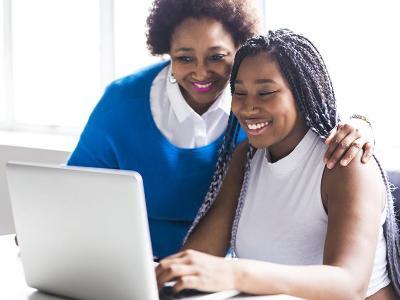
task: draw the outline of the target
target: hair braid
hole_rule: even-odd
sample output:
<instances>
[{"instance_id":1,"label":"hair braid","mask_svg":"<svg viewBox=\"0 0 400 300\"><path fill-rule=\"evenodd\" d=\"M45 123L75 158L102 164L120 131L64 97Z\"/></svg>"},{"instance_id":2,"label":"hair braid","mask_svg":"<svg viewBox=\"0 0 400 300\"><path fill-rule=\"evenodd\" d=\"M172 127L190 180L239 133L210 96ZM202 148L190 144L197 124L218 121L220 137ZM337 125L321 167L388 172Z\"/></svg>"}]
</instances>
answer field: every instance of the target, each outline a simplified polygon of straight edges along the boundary
<instances>
[{"instance_id":1,"label":"hair braid","mask_svg":"<svg viewBox=\"0 0 400 300\"><path fill-rule=\"evenodd\" d=\"M229 162L231 161L234 150L236 146L240 129L240 126L236 117L231 113L228 120L228 124L222 144L219 150L218 157L214 174L207 193L203 202L201 206L198 211L197 215L184 239L183 243L185 243L187 239L197 225L200 221L207 213L211 207L220 191L222 184L228 168Z\"/></svg>"},{"instance_id":2,"label":"hair braid","mask_svg":"<svg viewBox=\"0 0 400 300\"><path fill-rule=\"evenodd\" d=\"M247 152L247 160L246 162L244 176L242 185L241 190L239 195L238 204L236 209L234 221L232 227L230 245L231 245L231 249L233 249L233 255L236 256L236 238L240 217L245 201L244 201L247 193L248 185L248 180L250 172L251 160L255 152L255 150L250 144L250 146Z\"/></svg>"},{"instance_id":3,"label":"hair braid","mask_svg":"<svg viewBox=\"0 0 400 300\"><path fill-rule=\"evenodd\" d=\"M398 225L396 221L396 216L394 208L394 198L392 194L392 186L389 181L386 173L382 167L381 164L375 155L372 155L377 163L381 173L384 183L386 191L386 210L387 216L384 225L384 233L386 241L387 249L388 270L391 278L392 284L398 296L400 296L400 257L399 253L400 249L400 243L399 230Z\"/></svg>"}]
</instances>

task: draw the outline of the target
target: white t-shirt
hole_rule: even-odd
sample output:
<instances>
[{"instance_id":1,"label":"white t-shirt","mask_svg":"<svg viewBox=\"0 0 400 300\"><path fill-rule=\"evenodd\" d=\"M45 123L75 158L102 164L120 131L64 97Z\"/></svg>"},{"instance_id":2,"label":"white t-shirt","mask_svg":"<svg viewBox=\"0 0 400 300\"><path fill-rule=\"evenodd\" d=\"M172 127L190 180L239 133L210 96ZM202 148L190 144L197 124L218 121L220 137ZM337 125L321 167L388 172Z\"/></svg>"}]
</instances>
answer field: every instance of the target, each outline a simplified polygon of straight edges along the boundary
<instances>
[{"instance_id":1,"label":"white t-shirt","mask_svg":"<svg viewBox=\"0 0 400 300\"><path fill-rule=\"evenodd\" d=\"M264 149L258 149L251 162L248 189L241 212L236 235L235 249L237 257L253 259L288 265L317 265L323 263L323 255L328 221L328 217L323 206L321 195L321 181L325 165L322 159L327 147L323 142L313 131L309 130L302 140L289 155L276 162L271 163L268 158L268 151ZM368 287L367 296L372 295L390 283L386 263L386 244L382 226L386 218L386 206L381 215L381 224L372 273Z\"/></svg>"},{"instance_id":2,"label":"white t-shirt","mask_svg":"<svg viewBox=\"0 0 400 300\"><path fill-rule=\"evenodd\" d=\"M200 116L188 105L183 96L177 83L171 83L169 79L171 72L171 65L168 65L159 73L153 81L150 92L150 104L151 110L155 123L163 135L174 145L181 148L195 148L204 146L210 144L222 135L225 130L229 116L231 105L231 96L229 86L226 87L222 93L205 113Z\"/></svg>"}]
</instances>

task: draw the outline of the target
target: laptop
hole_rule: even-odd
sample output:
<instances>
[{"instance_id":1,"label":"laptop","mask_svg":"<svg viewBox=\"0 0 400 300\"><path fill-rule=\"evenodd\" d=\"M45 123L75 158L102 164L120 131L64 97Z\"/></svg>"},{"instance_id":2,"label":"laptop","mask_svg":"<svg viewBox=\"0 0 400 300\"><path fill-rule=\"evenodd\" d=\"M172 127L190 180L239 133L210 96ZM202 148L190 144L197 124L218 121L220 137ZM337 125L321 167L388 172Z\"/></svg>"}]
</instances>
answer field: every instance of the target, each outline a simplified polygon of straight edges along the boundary
<instances>
[{"instance_id":1,"label":"laptop","mask_svg":"<svg viewBox=\"0 0 400 300\"><path fill-rule=\"evenodd\" d=\"M131 171L9 162L6 167L11 203L26 281L30 287L53 294L84 300L107 300L111 299L120 300L196 299L207 300L225 299L237 295L238 291L228 291L208 294L186 291L182 294L175 295L170 292L170 284L160 294L157 289L142 179L138 173Z\"/></svg>"}]
</instances>

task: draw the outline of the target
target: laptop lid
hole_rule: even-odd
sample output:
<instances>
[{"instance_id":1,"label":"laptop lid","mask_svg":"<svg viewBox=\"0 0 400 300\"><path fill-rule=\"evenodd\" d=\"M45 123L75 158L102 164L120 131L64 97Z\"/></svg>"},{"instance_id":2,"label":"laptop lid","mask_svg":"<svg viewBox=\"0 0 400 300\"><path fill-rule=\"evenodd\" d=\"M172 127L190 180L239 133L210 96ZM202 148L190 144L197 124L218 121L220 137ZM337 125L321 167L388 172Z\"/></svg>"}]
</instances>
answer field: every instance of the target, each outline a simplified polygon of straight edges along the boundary
<instances>
[{"instance_id":1,"label":"laptop lid","mask_svg":"<svg viewBox=\"0 0 400 300\"><path fill-rule=\"evenodd\" d=\"M3 235L15 233L14 222L12 216L8 187L6 177L6 165L7 161L20 161L24 162L33 161L40 163L53 164L64 164L70 154L65 151L54 150L24 147L4 145L0 145L0 235Z\"/></svg>"},{"instance_id":2,"label":"laptop lid","mask_svg":"<svg viewBox=\"0 0 400 300\"><path fill-rule=\"evenodd\" d=\"M16 230L19 240L26 281L29 286L52 293L80 299L135 299L148 300L159 299L154 271L142 181L140 174L131 171L16 163L9 162L6 167L11 201Z\"/></svg>"}]
</instances>

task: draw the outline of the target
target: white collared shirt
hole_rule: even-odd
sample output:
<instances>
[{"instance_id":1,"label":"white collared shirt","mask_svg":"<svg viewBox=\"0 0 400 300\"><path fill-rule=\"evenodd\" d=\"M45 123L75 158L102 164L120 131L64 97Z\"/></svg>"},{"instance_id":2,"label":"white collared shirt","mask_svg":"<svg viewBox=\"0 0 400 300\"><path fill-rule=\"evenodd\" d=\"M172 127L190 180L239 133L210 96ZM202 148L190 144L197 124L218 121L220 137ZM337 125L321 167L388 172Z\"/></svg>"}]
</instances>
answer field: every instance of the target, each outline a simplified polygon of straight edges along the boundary
<instances>
[{"instance_id":1,"label":"white collared shirt","mask_svg":"<svg viewBox=\"0 0 400 300\"><path fill-rule=\"evenodd\" d=\"M225 130L229 116L231 105L231 95L228 85L222 93L206 112L200 116L188 105L183 96L177 83L171 83L169 79L171 72L171 65L168 65L159 73L153 81L150 92L150 105L153 118L158 128L165 137L174 145L181 148L195 148L204 146L211 143L221 136Z\"/></svg>"}]
</instances>

